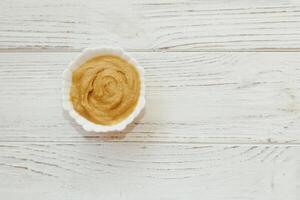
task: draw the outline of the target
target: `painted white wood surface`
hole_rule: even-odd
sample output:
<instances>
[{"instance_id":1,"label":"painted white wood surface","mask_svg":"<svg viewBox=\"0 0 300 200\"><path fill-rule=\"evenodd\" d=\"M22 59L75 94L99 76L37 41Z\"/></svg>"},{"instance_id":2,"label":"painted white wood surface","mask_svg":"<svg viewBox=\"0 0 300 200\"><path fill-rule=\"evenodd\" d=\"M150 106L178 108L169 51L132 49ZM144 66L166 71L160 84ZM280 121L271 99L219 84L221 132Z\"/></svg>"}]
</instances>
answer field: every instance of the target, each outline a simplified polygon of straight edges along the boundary
<instances>
[{"instance_id":1,"label":"painted white wood surface","mask_svg":"<svg viewBox=\"0 0 300 200\"><path fill-rule=\"evenodd\" d=\"M128 199L132 200L145 199L205 199L212 200L235 199L260 199L264 200L299 199L300 191L299 155L300 146L261 145L257 146L241 145L225 145L161 144L111 143L99 144L29 144L11 143L0 145L0 190L1 198L30 200L42 198L46 200L55 199L73 200L92 199Z\"/></svg>"},{"instance_id":2,"label":"painted white wood surface","mask_svg":"<svg viewBox=\"0 0 300 200\"><path fill-rule=\"evenodd\" d=\"M46 49L72 51L84 48L88 46L97 46L105 44L113 44L122 46L128 50L143 51L163 50L168 51L222 51L226 50L245 51L285 51L298 50L300 43L299 35L300 31L300 2L296 0L202 0L128 0L124 1L118 0L101 1L95 0L25 0L1 0L0 5L1 9L0 18L0 47L6 49Z\"/></svg>"},{"instance_id":3,"label":"painted white wood surface","mask_svg":"<svg viewBox=\"0 0 300 200\"><path fill-rule=\"evenodd\" d=\"M0 194L0 199L92 200L97 199L161 199L166 200L189 199L203 199L214 200L222 199L300 200L300 87L300 35L300 0L255 0L251 1L223 0L151 0L108 1L84 0L37 1L1 0L0 5ZM123 132L103 135L85 132L62 111L60 91L62 71L79 50L88 46L98 46L103 44L120 45L132 53L146 69L147 104L145 113Z\"/></svg>"},{"instance_id":4,"label":"painted white wood surface","mask_svg":"<svg viewBox=\"0 0 300 200\"><path fill-rule=\"evenodd\" d=\"M141 52L131 54L138 59L145 68L146 72L147 106L143 117L128 128L123 138L111 138L116 141L167 142L218 143L300 143L300 90L299 86L300 74L300 53L281 53L275 52L265 53L259 52L243 53L203 53L193 52L181 53ZM94 133L86 133L61 110L61 75L68 62L78 53L47 53L0 53L0 83L1 87L0 96L1 130L0 141L27 141L84 142L89 140L94 141L95 137L104 138Z\"/></svg>"}]
</instances>

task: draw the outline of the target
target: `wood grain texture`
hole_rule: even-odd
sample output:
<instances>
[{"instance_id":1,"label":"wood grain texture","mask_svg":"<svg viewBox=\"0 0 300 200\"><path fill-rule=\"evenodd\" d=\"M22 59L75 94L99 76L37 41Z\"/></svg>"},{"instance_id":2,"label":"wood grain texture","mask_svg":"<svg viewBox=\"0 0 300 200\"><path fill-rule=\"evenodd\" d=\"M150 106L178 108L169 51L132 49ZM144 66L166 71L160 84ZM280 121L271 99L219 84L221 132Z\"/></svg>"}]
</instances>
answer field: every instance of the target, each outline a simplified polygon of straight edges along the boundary
<instances>
[{"instance_id":1,"label":"wood grain texture","mask_svg":"<svg viewBox=\"0 0 300 200\"><path fill-rule=\"evenodd\" d=\"M284 199L295 200L299 199L300 160L299 156L300 146L254 145L218 145L134 144L119 144L115 143L107 144L20 144L12 143L4 145L0 144L0 181L0 192L1 196L7 199L18 199L29 200L42 198L46 200L55 199L61 200L104 199L144 199L148 200L161 199L173 200L178 199L198 199L202 197L208 200L235 199L279 200Z\"/></svg>"},{"instance_id":2,"label":"wood grain texture","mask_svg":"<svg viewBox=\"0 0 300 200\"><path fill-rule=\"evenodd\" d=\"M212 200L299 200L300 194L300 86L300 2L295 0L198 0L111 0L107 1L87 0L0 0L0 199L21 200L91 200L98 199L157 200L199 199ZM62 72L82 48L117 44L133 54L146 69L146 111L123 132L106 134L86 133L62 110L61 99Z\"/></svg>"},{"instance_id":3,"label":"wood grain texture","mask_svg":"<svg viewBox=\"0 0 300 200\"><path fill-rule=\"evenodd\" d=\"M131 51L156 51L160 50L169 51L299 51L300 47L300 1L247 0L239 1L234 0L226 1L214 1L204 0L200 1L188 0L137 0L121 1L113 0L107 1L87 0L67 0L59 1L47 0L43 1L35 0L21 1L17 0L9 1L2 0L0 4L1 8L0 21L0 50L5 51L18 49L35 50L76 51L89 46L100 46L104 44L119 45Z\"/></svg>"},{"instance_id":4,"label":"wood grain texture","mask_svg":"<svg viewBox=\"0 0 300 200\"><path fill-rule=\"evenodd\" d=\"M131 54L138 59L145 68L146 72L146 109L142 117L129 127L124 133L103 135L95 133L86 133L62 110L60 93L62 78L62 72L70 61L78 53L0 53L0 120L0 142L7 142L41 141L50 142L101 142L105 141L128 142L190 143L288 143L299 144L300 140L300 103L299 89L300 71L300 53L218 53L180 52L159 53L141 52Z\"/></svg>"}]
</instances>

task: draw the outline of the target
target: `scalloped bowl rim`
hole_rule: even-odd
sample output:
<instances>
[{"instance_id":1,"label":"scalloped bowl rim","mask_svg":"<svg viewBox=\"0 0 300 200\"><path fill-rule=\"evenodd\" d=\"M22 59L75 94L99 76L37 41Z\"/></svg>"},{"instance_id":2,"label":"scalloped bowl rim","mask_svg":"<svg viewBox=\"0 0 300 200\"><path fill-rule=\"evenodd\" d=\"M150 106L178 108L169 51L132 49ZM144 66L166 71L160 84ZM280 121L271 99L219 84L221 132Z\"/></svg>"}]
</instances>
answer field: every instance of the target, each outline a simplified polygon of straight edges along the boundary
<instances>
[{"instance_id":1,"label":"scalloped bowl rim","mask_svg":"<svg viewBox=\"0 0 300 200\"><path fill-rule=\"evenodd\" d=\"M128 124L132 123L134 119L138 116L145 106L145 87L144 68L140 66L140 65L136 60L126 53L123 49L116 47L101 47L97 48L87 48L82 51L68 66L63 73L63 86L62 91L63 107L76 122L83 127L83 129L87 131L102 132L121 131L126 128ZM92 58L98 56L102 55L112 55L117 56L125 60L134 66L135 66L140 76L141 87L140 92L140 96L137 104L133 112L126 118L120 122L116 124L110 125L102 125L96 124L90 121L83 117L78 113L74 110L73 105L69 98L70 90L72 83L72 75L73 71L79 67L84 63Z\"/></svg>"}]
</instances>

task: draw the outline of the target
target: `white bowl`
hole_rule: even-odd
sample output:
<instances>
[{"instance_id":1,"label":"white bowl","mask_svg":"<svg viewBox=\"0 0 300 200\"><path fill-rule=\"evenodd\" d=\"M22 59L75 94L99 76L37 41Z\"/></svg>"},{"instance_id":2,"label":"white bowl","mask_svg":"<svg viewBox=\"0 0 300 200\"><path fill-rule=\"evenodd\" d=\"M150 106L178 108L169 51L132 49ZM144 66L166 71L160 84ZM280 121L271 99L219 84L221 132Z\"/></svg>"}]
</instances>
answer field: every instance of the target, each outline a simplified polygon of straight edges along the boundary
<instances>
[{"instance_id":1,"label":"white bowl","mask_svg":"<svg viewBox=\"0 0 300 200\"><path fill-rule=\"evenodd\" d=\"M63 75L63 84L62 93L63 107L77 123L83 127L87 131L101 132L120 131L122 130L136 118L144 107L145 105L145 88L144 69L139 65L137 61L126 53L123 49L114 47L101 47L99 48L87 48L83 50L81 54L70 63L68 67L64 70ZM110 125L102 125L96 124L90 121L83 117L78 113L74 110L73 105L70 99L70 90L72 83L72 74L75 69L79 67L84 63L92 58L101 55L114 55L119 57L125 60L134 66L135 66L139 73L141 86L140 89L140 96L137 104L133 112L126 118L120 122L116 124Z\"/></svg>"}]
</instances>

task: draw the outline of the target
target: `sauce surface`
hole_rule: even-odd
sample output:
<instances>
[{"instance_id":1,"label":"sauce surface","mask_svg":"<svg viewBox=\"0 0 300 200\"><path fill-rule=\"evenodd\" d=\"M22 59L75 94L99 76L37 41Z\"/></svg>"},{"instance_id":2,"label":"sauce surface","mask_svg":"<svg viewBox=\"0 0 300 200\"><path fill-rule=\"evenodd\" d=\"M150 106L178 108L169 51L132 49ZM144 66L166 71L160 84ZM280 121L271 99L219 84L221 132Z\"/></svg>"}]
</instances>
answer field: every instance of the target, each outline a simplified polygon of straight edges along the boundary
<instances>
[{"instance_id":1,"label":"sauce surface","mask_svg":"<svg viewBox=\"0 0 300 200\"><path fill-rule=\"evenodd\" d=\"M137 69L131 64L119 57L113 56L98 56L87 61L74 71L72 75L72 84L70 94L70 98L74 108L81 116L97 124L106 125L112 125L121 121L130 115L136 107L140 93L140 78Z\"/></svg>"}]
</instances>

